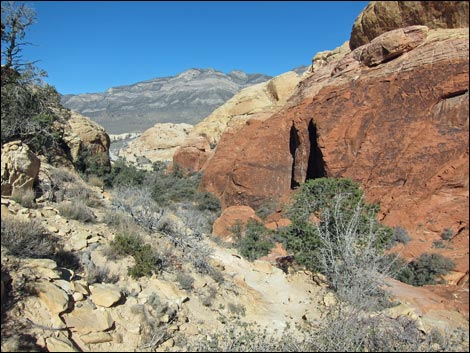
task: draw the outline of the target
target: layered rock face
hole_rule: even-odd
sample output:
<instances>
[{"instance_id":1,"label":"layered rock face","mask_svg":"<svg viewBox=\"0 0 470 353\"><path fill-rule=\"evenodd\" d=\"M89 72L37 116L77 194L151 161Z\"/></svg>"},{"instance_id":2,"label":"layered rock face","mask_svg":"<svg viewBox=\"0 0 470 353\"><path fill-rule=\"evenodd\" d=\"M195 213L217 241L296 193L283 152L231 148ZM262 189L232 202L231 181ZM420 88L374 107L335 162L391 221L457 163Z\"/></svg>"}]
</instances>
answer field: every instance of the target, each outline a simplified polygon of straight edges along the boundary
<instances>
[{"instance_id":1,"label":"layered rock face","mask_svg":"<svg viewBox=\"0 0 470 353\"><path fill-rule=\"evenodd\" d=\"M432 29L445 28L464 28L469 26L469 5L468 1L371 1L369 4L358 17L353 26L350 42L350 46L351 50L368 43L373 39L382 34L391 30L414 25L424 25Z\"/></svg>"},{"instance_id":2,"label":"layered rock face","mask_svg":"<svg viewBox=\"0 0 470 353\"><path fill-rule=\"evenodd\" d=\"M248 119L265 120L281 108L292 94L302 77L292 71L290 71L266 82L260 83L246 88L240 91L232 98L220 107L215 110L205 119L196 125L182 145L180 149L174 154L173 161L188 170L195 171L199 171L213 154L213 149L218 142L222 134L227 130L237 130L244 125Z\"/></svg>"},{"instance_id":3,"label":"layered rock face","mask_svg":"<svg viewBox=\"0 0 470 353\"><path fill-rule=\"evenodd\" d=\"M215 194L221 199L223 207L234 205L248 205L256 209L267 199L286 198L307 179L321 177L348 177L361 183L369 202L381 202L382 219L388 225L406 227L414 237L404 256L414 257L432 247L432 239L438 239L444 228L450 228L457 236L453 239L464 243L451 257L456 260L458 271L465 272L468 268L468 58L468 29L430 30L416 26L380 35L374 42L358 48L340 60L331 62L301 82L295 96L283 110L264 121L250 119L240 130L224 132L213 156L205 168L201 188ZM376 56L377 48L388 48L396 53L391 56ZM419 248L412 247L424 241Z\"/></svg>"},{"instance_id":4,"label":"layered rock face","mask_svg":"<svg viewBox=\"0 0 470 353\"><path fill-rule=\"evenodd\" d=\"M13 141L2 146L1 153L1 196L10 196L16 192L32 190L40 169L40 161L36 155L30 150L28 146L19 141Z\"/></svg>"},{"instance_id":5,"label":"layered rock face","mask_svg":"<svg viewBox=\"0 0 470 353\"><path fill-rule=\"evenodd\" d=\"M117 155L124 158L131 163L150 167L152 163L158 161L168 161L172 160L173 155L180 145L181 146L193 128L191 124L180 124L164 123L162 124L156 124L151 128L147 130L135 140L130 142L126 148L120 149Z\"/></svg>"}]
</instances>

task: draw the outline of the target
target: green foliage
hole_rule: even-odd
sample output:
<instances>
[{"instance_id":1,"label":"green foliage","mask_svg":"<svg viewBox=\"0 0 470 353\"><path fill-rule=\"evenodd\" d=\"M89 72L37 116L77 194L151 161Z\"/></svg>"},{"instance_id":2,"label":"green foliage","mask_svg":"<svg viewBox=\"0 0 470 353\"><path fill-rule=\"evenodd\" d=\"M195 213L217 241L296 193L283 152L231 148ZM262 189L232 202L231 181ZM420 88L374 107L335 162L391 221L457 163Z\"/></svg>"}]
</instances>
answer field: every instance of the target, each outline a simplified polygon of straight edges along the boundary
<instances>
[{"instance_id":1,"label":"green foliage","mask_svg":"<svg viewBox=\"0 0 470 353\"><path fill-rule=\"evenodd\" d=\"M415 286L420 286L430 284L444 283L444 281L441 277L451 271L455 268L455 263L451 260L437 253L422 253L417 259L410 262L396 274L395 278L405 283Z\"/></svg>"},{"instance_id":2,"label":"green foliage","mask_svg":"<svg viewBox=\"0 0 470 353\"><path fill-rule=\"evenodd\" d=\"M108 154L104 152L95 153L89 150L85 149L80 151L78 159L75 163L75 167L77 171L88 177L89 176L95 176L102 177L106 176L110 174L111 170Z\"/></svg>"},{"instance_id":3,"label":"green foliage","mask_svg":"<svg viewBox=\"0 0 470 353\"><path fill-rule=\"evenodd\" d=\"M43 86L33 86L24 84L20 82L12 82L14 83L2 84L1 91L1 143L3 144L17 139L22 141L28 145L34 153L42 154L50 158L54 149L64 144L62 137L64 132L54 127L54 123L60 119L57 113L60 105L60 97L56 90L51 86L47 85Z\"/></svg>"},{"instance_id":4,"label":"green foliage","mask_svg":"<svg viewBox=\"0 0 470 353\"><path fill-rule=\"evenodd\" d=\"M267 255L274 245L273 241L268 235L268 231L262 224L258 222L253 220L249 220L246 225L245 230L245 236L238 239L236 246L239 250L241 255L250 261L253 261L259 257Z\"/></svg>"},{"instance_id":5,"label":"green foliage","mask_svg":"<svg viewBox=\"0 0 470 353\"><path fill-rule=\"evenodd\" d=\"M129 255L134 257L135 265L128 269L128 273L132 278L137 278L145 276L149 276L153 273L161 270L162 265L162 261L149 244L144 244L141 238L134 234L125 233L116 235L115 239L111 243L111 248L117 255Z\"/></svg>"},{"instance_id":6,"label":"green foliage","mask_svg":"<svg viewBox=\"0 0 470 353\"><path fill-rule=\"evenodd\" d=\"M380 251L389 245L393 230L382 225L375 219L380 207L375 204L365 204L364 196L359 184L348 179L320 178L306 181L294 196L294 201L287 210L287 215L293 221L290 226L280 230L280 235L283 240L286 249L294 252L296 261L313 271L322 271L319 259L322 246L319 233L319 227L308 220L313 214L321 219L321 226L337 237L341 237L335 218L327 216L334 213L346 222L355 220L355 231L359 240L363 234L374 234L374 246ZM360 214L354 214L360 208Z\"/></svg>"},{"instance_id":7,"label":"green foliage","mask_svg":"<svg viewBox=\"0 0 470 353\"><path fill-rule=\"evenodd\" d=\"M109 173L105 177L105 184L110 187L127 186L138 186L143 184L145 179L149 175L146 171L138 169L132 165L127 165L124 160L120 159L114 162Z\"/></svg>"},{"instance_id":8,"label":"green foliage","mask_svg":"<svg viewBox=\"0 0 470 353\"><path fill-rule=\"evenodd\" d=\"M36 16L35 11L24 4L17 5L13 2L2 2L2 37L1 100L1 144L16 140L20 140L27 144L34 153L44 155L48 158L52 158L55 148L63 144L63 132L53 125L63 113L63 109L60 105L60 96L53 86L43 84L40 78L46 76L45 72L35 67L33 62L23 62L22 57L22 47L30 43L24 41L26 30L35 22Z\"/></svg>"},{"instance_id":9,"label":"green foliage","mask_svg":"<svg viewBox=\"0 0 470 353\"><path fill-rule=\"evenodd\" d=\"M220 212L221 208L220 202L218 198L217 198L212 194L208 192L198 192L195 196L195 201L197 204L197 208L201 211L207 210L211 212L218 213Z\"/></svg>"},{"instance_id":10,"label":"green foliage","mask_svg":"<svg viewBox=\"0 0 470 353\"><path fill-rule=\"evenodd\" d=\"M445 228L441 235L442 239L447 240L451 240L453 238L454 234L451 228Z\"/></svg>"}]
</instances>

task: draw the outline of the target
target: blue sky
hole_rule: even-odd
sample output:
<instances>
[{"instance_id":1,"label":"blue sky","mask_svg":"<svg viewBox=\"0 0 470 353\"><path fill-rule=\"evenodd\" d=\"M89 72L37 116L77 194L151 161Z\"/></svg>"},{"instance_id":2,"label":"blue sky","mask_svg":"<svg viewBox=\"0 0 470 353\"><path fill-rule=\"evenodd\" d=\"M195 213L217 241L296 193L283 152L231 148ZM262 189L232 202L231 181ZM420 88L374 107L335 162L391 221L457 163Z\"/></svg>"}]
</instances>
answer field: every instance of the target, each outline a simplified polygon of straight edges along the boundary
<instances>
[{"instance_id":1,"label":"blue sky","mask_svg":"<svg viewBox=\"0 0 470 353\"><path fill-rule=\"evenodd\" d=\"M323 2L289 1L211 1L207 2L189 1L33 1L25 3L36 11L38 21L30 27L24 39L35 44L24 48L23 55L25 60L40 60L36 65L48 72L47 83L54 85L60 94L95 92L101 92L111 87L129 84L158 77L172 76L190 68L211 68L224 72L240 70L250 73L262 73L275 76L301 65L309 65L314 54L320 51L333 49L348 40L355 19L368 2L364 1L327 1Z\"/></svg>"}]
</instances>

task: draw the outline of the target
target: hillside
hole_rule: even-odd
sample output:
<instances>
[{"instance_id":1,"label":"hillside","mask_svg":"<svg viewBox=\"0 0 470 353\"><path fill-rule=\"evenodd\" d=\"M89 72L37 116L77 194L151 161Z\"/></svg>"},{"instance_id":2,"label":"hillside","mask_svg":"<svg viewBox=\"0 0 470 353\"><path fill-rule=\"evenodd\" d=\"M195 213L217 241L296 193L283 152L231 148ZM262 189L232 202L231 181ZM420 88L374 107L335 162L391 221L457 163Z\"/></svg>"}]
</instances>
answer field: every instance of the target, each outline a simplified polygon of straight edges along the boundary
<instances>
[{"instance_id":1,"label":"hillside","mask_svg":"<svg viewBox=\"0 0 470 353\"><path fill-rule=\"evenodd\" d=\"M232 71L227 74L211 69L189 69L175 76L153 79L129 85L110 88L106 92L71 95L62 95L61 102L65 107L89 117L104 127L109 134L118 134L132 132L142 132L157 123L186 123L193 124L197 123L243 88L268 80L270 76L259 74L250 74L240 71Z\"/></svg>"}]
</instances>

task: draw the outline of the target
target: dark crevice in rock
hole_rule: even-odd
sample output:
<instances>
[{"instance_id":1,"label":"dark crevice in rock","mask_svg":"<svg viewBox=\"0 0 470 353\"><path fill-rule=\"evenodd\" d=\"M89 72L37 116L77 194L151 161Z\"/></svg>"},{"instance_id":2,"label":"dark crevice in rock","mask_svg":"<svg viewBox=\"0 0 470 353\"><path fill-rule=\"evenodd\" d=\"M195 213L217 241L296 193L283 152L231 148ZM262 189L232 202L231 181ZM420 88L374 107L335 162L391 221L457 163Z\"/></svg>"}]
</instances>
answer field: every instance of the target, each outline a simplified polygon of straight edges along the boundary
<instances>
[{"instance_id":1,"label":"dark crevice in rock","mask_svg":"<svg viewBox=\"0 0 470 353\"><path fill-rule=\"evenodd\" d=\"M468 91L468 89L463 89L458 91L449 93L442 96L440 98L443 100L447 99L452 98L466 94Z\"/></svg>"},{"instance_id":2,"label":"dark crevice in rock","mask_svg":"<svg viewBox=\"0 0 470 353\"><path fill-rule=\"evenodd\" d=\"M326 177L325 165L322 153L319 147L317 142L318 138L316 126L311 119L308 128L310 144L310 151L309 155L307 171L306 180L311 179L317 178Z\"/></svg>"},{"instance_id":3,"label":"dark crevice in rock","mask_svg":"<svg viewBox=\"0 0 470 353\"><path fill-rule=\"evenodd\" d=\"M290 151L292 158L291 179L291 189L295 189L299 186L299 182L295 179L296 155L296 151L297 149L300 145L300 141L298 133L294 125L293 124L290 130L290 139L289 143Z\"/></svg>"}]
</instances>

